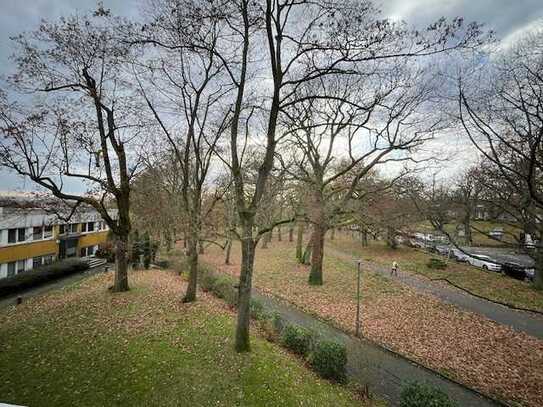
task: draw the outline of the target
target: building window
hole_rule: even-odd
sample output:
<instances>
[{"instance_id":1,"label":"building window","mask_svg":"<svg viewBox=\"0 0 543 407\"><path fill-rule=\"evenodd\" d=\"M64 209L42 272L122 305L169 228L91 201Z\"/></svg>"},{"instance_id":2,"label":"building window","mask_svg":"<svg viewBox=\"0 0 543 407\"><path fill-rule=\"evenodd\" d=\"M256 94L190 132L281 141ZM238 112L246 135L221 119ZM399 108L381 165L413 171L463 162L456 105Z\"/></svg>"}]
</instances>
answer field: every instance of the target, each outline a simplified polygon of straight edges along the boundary
<instances>
[{"instance_id":1,"label":"building window","mask_svg":"<svg viewBox=\"0 0 543 407\"><path fill-rule=\"evenodd\" d=\"M33 258L33 269L40 268L38 267L42 266L43 258L40 256Z\"/></svg>"},{"instance_id":2,"label":"building window","mask_svg":"<svg viewBox=\"0 0 543 407\"><path fill-rule=\"evenodd\" d=\"M7 265L7 276L10 277L15 275L16 273L16 262L9 262Z\"/></svg>"},{"instance_id":3,"label":"building window","mask_svg":"<svg viewBox=\"0 0 543 407\"><path fill-rule=\"evenodd\" d=\"M95 223L93 222L88 222L87 227L87 231L90 232L94 231L94 229Z\"/></svg>"},{"instance_id":4,"label":"building window","mask_svg":"<svg viewBox=\"0 0 543 407\"><path fill-rule=\"evenodd\" d=\"M16 243L16 241L17 229L9 229L8 232L8 243Z\"/></svg>"},{"instance_id":5,"label":"building window","mask_svg":"<svg viewBox=\"0 0 543 407\"><path fill-rule=\"evenodd\" d=\"M18 228L17 231L18 242L22 242L26 240L26 229L24 228Z\"/></svg>"},{"instance_id":6,"label":"building window","mask_svg":"<svg viewBox=\"0 0 543 407\"><path fill-rule=\"evenodd\" d=\"M87 223L81 223L81 232L87 232Z\"/></svg>"},{"instance_id":7,"label":"building window","mask_svg":"<svg viewBox=\"0 0 543 407\"><path fill-rule=\"evenodd\" d=\"M53 231L53 226L51 225L46 225L44 228L44 239L48 239L52 237Z\"/></svg>"},{"instance_id":8,"label":"building window","mask_svg":"<svg viewBox=\"0 0 543 407\"><path fill-rule=\"evenodd\" d=\"M41 240L43 237L43 229L40 225L39 227L34 227L33 230L33 240Z\"/></svg>"},{"instance_id":9,"label":"building window","mask_svg":"<svg viewBox=\"0 0 543 407\"><path fill-rule=\"evenodd\" d=\"M18 260L17 263L17 274L25 271L26 260Z\"/></svg>"},{"instance_id":10,"label":"building window","mask_svg":"<svg viewBox=\"0 0 543 407\"><path fill-rule=\"evenodd\" d=\"M62 235L66 232L65 227L67 225L61 224L59 226L59 234Z\"/></svg>"},{"instance_id":11,"label":"building window","mask_svg":"<svg viewBox=\"0 0 543 407\"><path fill-rule=\"evenodd\" d=\"M77 233L78 231L78 224L76 223L72 223L74 224L69 224L69 233Z\"/></svg>"}]
</instances>

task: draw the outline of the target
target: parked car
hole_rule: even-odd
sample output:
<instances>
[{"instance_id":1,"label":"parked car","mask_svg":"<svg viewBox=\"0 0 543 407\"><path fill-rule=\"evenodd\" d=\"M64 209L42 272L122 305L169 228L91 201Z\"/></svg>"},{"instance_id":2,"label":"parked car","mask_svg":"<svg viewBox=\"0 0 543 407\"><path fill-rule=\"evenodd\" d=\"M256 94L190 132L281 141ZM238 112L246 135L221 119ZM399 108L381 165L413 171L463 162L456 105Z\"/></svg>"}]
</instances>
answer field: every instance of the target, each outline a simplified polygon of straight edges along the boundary
<instances>
[{"instance_id":1,"label":"parked car","mask_svg":"<svg viewBox=\"0 0 543 407\"><path fill-rule=\"evenodd\" d=\"M439 254L444 256L448 256L449 252L451 249L449 246L445 245L436 245L435 248L435 252Z\"/></svg>"},{"instance_id":2,"label":"parked car","mask_svg":"<svg viewBox=\"0 0 543 407\"><path fill-rule=\"evenodd\" d=\"M481 268L485 270L495 271L497 272L501 271L501 264L496 262L488 256L482 255L477 254L477 255L467 256L467 261L470 265ZM478 256L474 258L473 256Z\"/></svg>"},{"instance_id":3,"label":"parked car","mask_svg":"<svg viewBox=\"0 0 543 407\"><path fill-rule=\"evenodd\" d=\"M501 240L503 237L504 233L504 229L500 227L496 227L489 232L489 236L496 239Z\"/></svg>"},{"instance_id":4,"label":"parked car","mask_svg":"<svg viewBox=\"0 0 543 407\"><path fill-rule=\"evenodd\" d=\"M469 256L467 254L456 248L452 248L450 251L450 257L460 262L466 262Z\"/></svg>"},{"instance_id":5,"label":"parked car","mask_svg":"<svg viewBox=\"0 0 543 407\"><path fill-rule=\"evenodd\" d=\"M521 265L517 263L509 262L505 262L502 267L502 272L511 277L520 280L530 279L529 280L533 279L535 272L534 268Z\"/></svg>"}]
</instances>

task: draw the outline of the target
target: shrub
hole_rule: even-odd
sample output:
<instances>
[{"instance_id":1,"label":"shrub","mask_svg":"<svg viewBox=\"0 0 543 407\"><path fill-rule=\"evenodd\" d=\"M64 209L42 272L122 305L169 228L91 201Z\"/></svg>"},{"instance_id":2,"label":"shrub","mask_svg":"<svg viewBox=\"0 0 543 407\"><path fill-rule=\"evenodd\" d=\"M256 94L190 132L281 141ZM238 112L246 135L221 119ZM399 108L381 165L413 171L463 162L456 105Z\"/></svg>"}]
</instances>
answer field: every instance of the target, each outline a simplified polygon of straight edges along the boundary
<instances>
[{"instance_id":1,"label":"shrub","mask_svg":"<svg viewBox=\"0 0 543 407\"><path fill-rule=\"evenodd\" d=\"M0 279L0 297L15 294L20 291L34 287L70 274L83 271L89 268L88 263L79 259L67 259L62 261L54 263L50 265L40 267L40 268L21 273L11 277Z\"/></svg>"},{"instance_id":2,"label":"shrub","mask_svg":"<svg viewBox=\"0 0 543 407\"><path fill-rule=\"evenodd\" d=\"M403 387L400 397L400 407L456 407L457 405L455 402L449 399L448 395L439 389L427 384L416 382L412 382Z\"/></svg>"},{"instance_id":3,"label":"shrub","mask_svg":"<svg viewBox=\"0 0 543 407\"><path fill-rule=\"evenodd\" d=\"M438 270L446 269L447 267L447 263L441 259L435 258L430 258L428 262L427 263L427 267L431 269L440 269Z\"/></svg>"},{"instance_id":4,"label":"shrub","mask_svg":"<svg viewBox=\"0 0 543 407\"><path fill-rule=\"evenodd\" d=\"M96 251L95 256L99 258L105 258L108 263L112 263L115 262L115 249L113 243L109 241L107 241L99 246L98 250Z\"/></svg>"},{"instance_id":5,"label":"shrub","mask_svg":"<svg viewBox=\"0 0 543 407\"><path fill-rule=\"evenodd\" d=\"M215 274L207 272L201 272L201 274L199 280L200 287L205 291L207 291L212 292L217 280L217 276Z\"/></svg>"},{"instance_id":6,"label":"shrub","mask_svg":"<svg viewBox=\"0 0 543 407\"><path fill-rule=\"evenodd\" d=\"M224 275L219 275L216 279L215 285L212 291L216 296L225 300L229 305L233 306L237 306L238 299L238 295L237 291L234 287L234 283L232 279L228 276Z\"/></svg>"},{"instance_id":7,"label":"shrub","mask_svg":"<svg viewBox=\"0 0 543 407\"><path fill-rule=\"evenodd\" d=\"M264 309L264 308L263 304L259 301L255 299L251 299L250 306L250 314L253 319L261 321L262 320L269 319L269 316Z\"/></svg>"},{"instance_id":8,"label":"shrub","mask_svg":"<svg viewBox=\"0 0 543 407\"><path fill-rule=\"evenodd\" d=\"M347 354L345 345L334 342L326 341L322 341L317 343L310 357L310 363L312 367L321 377L343 383L346 381L346 372Z\"/></svg>"},{"instance_id":9,"label":"shrub","mask_svg":"<svg viewBox=\"0 0 543 407\"><path fill-rule=\"evenodd\" d=\"M200 268L200 286L206 291L211 292L218 297L223 299L232 306L237 306L237 301L238 293L234 286L235 283L232 277L222 274L217 274L210 270L205 268Z\"/></svg>"},{"instance_id":10,"label":"shrub","mask_svg":"<svg viewBox=\"0 0 543 407\"><path fill-rule=\"evenodd\" d=\"M155 264L157 266L160 268L169 268L170 266L170 261L166 260L159 260L161 261L156 261Z\"/></svg>"},{"instance_id":11,"label":"shrub","mask_svg":"<svg viewBox=\"0 0 543 407\"><path fill-rule=\"evenodd\" d=\"M260 327L262 330L266 339L271 342L275 342L277 340L278 336L278 332L274 324L274 320L271 318L267 318L259 320Z\"/></svg>"},{"instance_id":12,"label":"shrub","mask_svg":"<svg viewBox=\"0 0 543 407\"><path fill-rule=\"evenodd\" d=\"M281 332L283 329L285 325L285 324L281 316L278 312L274 312L271 318L274 329L278 332Z\"/></svg>"},{"instance_id":13,"label":"shrub","mask_svg":"<svg viewBox=\"0 0 543 407\"><path fill-rule=\"evenodd\" d=\"M286 325L282 331L281 336L281 342L285 347L293 352L302 356L306 356L309 352L311 348L313 340L313 336L312 332L304 328L294 325Z\"/></svg>"}]
</instances>

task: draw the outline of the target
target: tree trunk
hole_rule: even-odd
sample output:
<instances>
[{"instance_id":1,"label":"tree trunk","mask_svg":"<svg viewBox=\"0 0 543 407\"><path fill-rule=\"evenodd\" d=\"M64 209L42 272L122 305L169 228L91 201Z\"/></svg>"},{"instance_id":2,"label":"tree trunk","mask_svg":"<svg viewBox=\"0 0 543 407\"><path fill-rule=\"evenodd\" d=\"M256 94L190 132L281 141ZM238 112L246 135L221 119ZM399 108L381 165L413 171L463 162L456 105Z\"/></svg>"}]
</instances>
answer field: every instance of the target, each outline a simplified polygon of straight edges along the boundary
<instances>
[{"instance_id":1,"label":"tree trunk","mask_svg":"<svg viewBox=\"0 0 543 407\"><path fill-rule=\"evenodd\" d=\"M367 247L368 245L368 235L367 231L363 231L362 234L362 245L363 247Z\"/></svg>"},{"instance_id":2,"label":"tree trunk","mask_svg":"<svg viewBox=\"0 0 543 407\"><path fill-rule=\"evenodd\" d=\"M116 269L113 288L112 292L123 292L129 290L128 279L128 248L129 244L128 240L128 234L117 237L116 246Z\"/></svg>"},{"instance_id":3,"label":"tree trunk","mask_svg":"<svg viewBox=\"0 0 543 407\"><path fill-rule=\"evenodd\" d=\"M535 256L535 269L534 284L534 288L538 290L543 290L543 247L541 247L541 241L539 241L536 249Z\"/></svg>"},{"instance_id":4,"label":"tree trunk","mask_svg":"<svg viewBox=\"0 0 543 407\"><path fill-rule=\"evenodd\" d=\"M312 251L312 239L310 238L304 250L302 255L301 264L305 265L309 265L310 263L310 259Z\"/></svg>"},{"instance_id":5,"label":"tree trunk","mask_svg":"<svg viewBox=\"0 0 543 407\"><path fill-rule=\"evenodd\" d=\"M288 238L289 242L293 242L294 226L295 225L291 224L289 226L289 236Z\"/></svg>"},{"instance_id":6,"label":"tree trunk","mask_svg":"<svg viewBox=\"0 0 543 407\"><path fill-rule=\"evenodd\" d=\"M298 221L297 239L296 252L296 256L298 263L303 264L303 241L304 227L304 223L300 221L299 223Z\"/></svg>"},{"instance_id":7,"label":"tree trunk","mask_svg":"<svg viewBox=\"0 0 543 407\"><path fill-rule=\"evenodd\" d=\"M268 244L271 240L271 233L272 233L271 231L265 233L262 239L263 240L261 248L263 249L267 249L268 248Z\"/></svg>"},{"instance_id":8,"label":"tree trunk","mask_svg":"<svg viewBox=\"0 0 543 407\"><path fill-rule=\"evenodd\" d=\"M186 292L182 302L187 303L196 301L197 288L198 266L198 240L197 233L193 233L191 230L191 235L188 240L188 263L189 271L188 282Z\"/></svg>"},{"instance_id":9,"label":"tree trunk","mask_svg":"<svg viewBox=\"0 0 543 407\"><path fill-rule=\"evenodd\" d=\"M311 239L312 245L311 261L311 265L309 277L309 284L314 285L323 285L323 271L322 271L324 251L324 237L326 232L326 228L320 224L315 224Z\"/></svg>"},{"instance_id":10,"label":"tree trunk","mask_svg":"<svg viewBox=\"0 0 543 407\"><path fill-rule=\"evenodd\" d=\"M235 337L235 350L238 352L245 352L250 351L249 331L250 313L250 307L253 267L254 267L255 245L252 235L252 223L245 221L243 228L243 237L241 243L242 255L242 259L238 293L238 306L237 323Z\"/></svg>"},{"instance_id":11,"label":"tree trunk","mask_svg":"<svg viewBox=\"0 0 543 407\"><path fill-rule=\"evenodd\" d=\"M393 228L389 227L387 227L387 233L386 238L387 242L387 246L392 249L396 249L397 247L397 243L395 237L395 232Z\"/></svg>"},{"instance_id":12,"label":"tree trunk","mask_svg":"<svg viewBox=\"0 0 543 407\"><path fill-rule=\"evenodd\" d=\"M471 246L473 242L472 241L472 237L470 220L471 217L469 213L465 216L464 222L465 240L465 242L467 246Z\"/></svg>"},{"instance_id":13,"label":"tree trunk","mask_svg":"<svg viewBox=\"0 0 543 407\"><path fill-rule=\"evenodd\" d=\"M281 226L278 226L277 229L278 241L280 242L282 241L282 237Z\"/></svg>"},{"instance_id":14,"label":"tree trunk","mask_svg":"<svg viewBox=\"0 0 543 407\"><path fill-rule=\"evenodd\" d=\"M231 251L232 241L233 240L229 239L226 244L225 251L225 263L226 265L230 265L230 259Z\"/></svg>"}]
</instances>

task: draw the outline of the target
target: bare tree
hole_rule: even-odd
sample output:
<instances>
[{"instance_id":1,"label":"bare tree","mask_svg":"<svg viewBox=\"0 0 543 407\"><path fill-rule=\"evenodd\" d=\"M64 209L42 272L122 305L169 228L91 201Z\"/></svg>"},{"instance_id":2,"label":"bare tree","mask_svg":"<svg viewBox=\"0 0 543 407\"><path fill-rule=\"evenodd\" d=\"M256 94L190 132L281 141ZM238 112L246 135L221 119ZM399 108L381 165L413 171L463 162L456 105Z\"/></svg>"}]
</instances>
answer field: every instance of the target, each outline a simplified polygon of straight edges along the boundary
<instances>
[{"instance_id":1,"label":"bare tree","mask_svg":"<svg viewBox=\"0 0 543 407\"><path fill-rule=\"evenodd\" d=\"M498 170L501 176L521 199L519 209L535 205L539 214L543 213L543 37L543 29L529 36L523 39L517 46L496 56L493 62L478 71L476 75L463 77L459 80L458 93L459 120L466 134L484 158ZM536 287L543 288L543 262L542 229L537 230L539 243L534 255L536 259Z\"/></svg>"},{"instance_id":2,"label":"bare tree","mask_svg":"<svg viewBox=\"0 0 543 407\"><path fill-rule=\"evenodd\" d=\"M17 71L10 79L12 93L26 94L18 103L8 102L7 92L3 94L0 109L2 140L0 147L0 164L29 179L63 200L89 205L97 210L116 236L116 258L117 264L113 291L128 291L127 262L128 240L131 228L130 217L130 183L140 164L136 144L142 128L137 115L137 106L124 72L125 60L130 50L118 40L116 29L129 23L111 15L109 11L100 6L93 15L74 16L61 19L57 22L42 22L38 30L15 37ZM85 193L77 194L68 187L68 180L87 189Z\"/></svg>"},{"instance_id":3,"label":"bare tree","mask_svg":"<svg viewBox=\"0 0 543 407\"><path fill-rule=\"evenodd\" d=\"M159 45L144 63L137 61L142 94L156 122L158 131L162 132L182 174L181 196L186 215L188 230L188 250L189 280L183 302L191 302L196 300L199 254L203 253L202 218L202 200L215 149L229 122L229 112L222 102L232 87L221 78L225 68L216 53L217 43L222 36L220 15L202 15L198 2L188 1L150 0L148 4L149 21L141 27L144 33L139 43Z\"/></svg>"}]
</instances>

